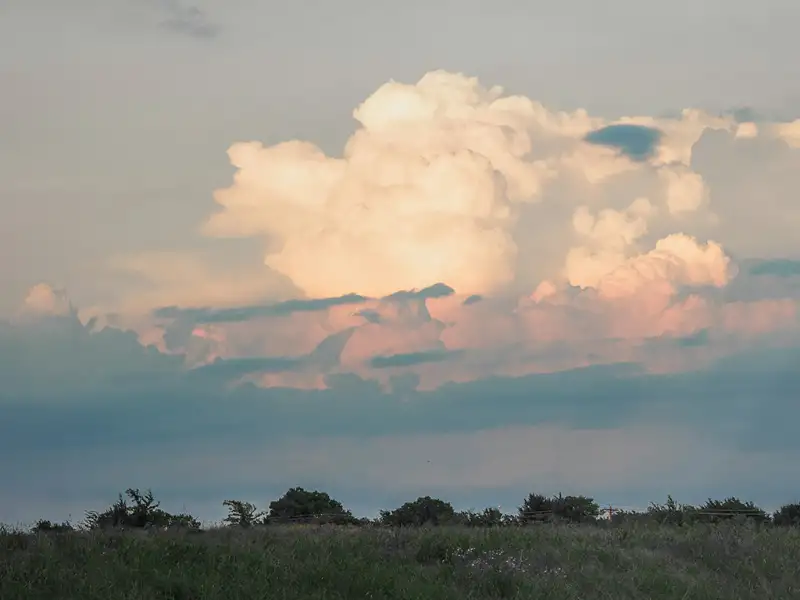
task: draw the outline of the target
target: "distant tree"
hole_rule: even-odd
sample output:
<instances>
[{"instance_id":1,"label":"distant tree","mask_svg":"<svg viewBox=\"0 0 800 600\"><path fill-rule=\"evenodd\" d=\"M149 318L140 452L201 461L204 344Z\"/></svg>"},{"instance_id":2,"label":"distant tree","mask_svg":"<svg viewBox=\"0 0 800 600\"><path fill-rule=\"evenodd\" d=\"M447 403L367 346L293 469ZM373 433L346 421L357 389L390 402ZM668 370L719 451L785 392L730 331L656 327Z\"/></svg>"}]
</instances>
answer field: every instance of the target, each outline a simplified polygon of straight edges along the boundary
<instances>
[{"instance_id":1,"label":"distant tree","mask_svg":"<svg viewBox=\"0 0 800 600\"><path fill-rule=\"evenodd\" d=\"M247 527L263 523L266 515L263 511L258 511L256 506L252 503L234 500L224 500L223 505L227 507L229 512L224 521L226 524L234 526Z\"/></svg>"},{"instance_id":2,"label":"distant tree","mask_svg":"<svg viewBox=\"0 0 800 600\"><path fill-rule=\"evenodd\" d=\"M150 525L161 526L165 528L180 528L194 530L199 530L201 524L194 516L185 513L173 514L157 509L155 512L156 516Z\"/></svg>"},{"instance_id":3,"label":"distant tree","mask_svg":"<svg viewBox=\"0 0 800 600\"><path fill-rule=\"evenodd\" d=\"M548 522L555 520L560 520L572 523L594 522L600 513L599 507L592 498L584 496L561 495L549 497L540 494L530 493L518 510L518 518L521 523Z\"/></svg>"},{"instance_id":4,"label":"distant tree","mask_svg":"<svg viewBox=\"0 0 800 600\"><path fill-rule=\"evenodd\" d=\"M488 527L504 525L504 516L498 508L487 508L480 512L476 512L471 510L456 513L455 519L459 524L463 524L472 527Z\"/></svg>"},{"instance_id":5,"label":"distant tree","mask_svg":"<svg viewBox=\"0 0 800 600\"><path fill-rule=\"evenodd\" d=\"M97 529L114 528L126 526L128 522L129 508L121 493L117 501L104 511L100 512L96 511L87 511L82 526L87 529Z\"/></svg>"},{"instance_id":6,"label":"distant tree","mask_svg":"<svg viewBox=\"0 0 800 600\"><path fill-rule=\"evenodd\" d=\"M380 519L383 524L393 526L413 526L446 524L455 522L455 512L451 504L442 500L427 496L418 498L414 501L405 503L397 509L390 511L380 511Z\"/></svg>"},{"instance_id":7,"label":"distant tree","mask_svg":"<svg viewBox=\"0 0 800 600\"><path fill-rule=\"evenodd\" d=\"M800 503L794 503L781 506L773 515L773 524L780 526L800 526Z\"/></svg>"},{"instance_id":8,"label":"distant tree","mask_svg":"<svg viewBox=\"0 0 800 600\"><path fill-rule=\"evenodd\" d=\"M53 523L49 520L39 519L31 530L35 533L44 533L48 532L57 533L69 532L74 530L73 526L69 522Z\"/></svg>"},{"instance_id":9,"label":"distant tree","mask_svg":"<svg viewBox=\"0 0 800 600\"><path fill-rule=\"evenodd\" d=\"M652 520L646 512L636 511L637 510L614 509L610 519L611 524L617 524L633 522L639 522L648 520Z\"/></svg>"},{"instance_id":10,"label":"distant tree","mask_svg":"<svg viewBox=\"0 0 800 600\"><path fill-rule=\"evenodd\" d=\"M281 498L270 503L269 508L268 522L309 522L343 524L358 524L358 521L349 510L345 510L340 502L331 498L327 493L316 491L308 491L300 487L290 488Z\"/></svg>"},{"instance_id":11,"label":"distant tree","mask_svg":"<svg viewBox=\"0 0 800 600\"><path fill-rule=\"evenodd\" d=\"M698 509L692 505L680 504L673 499L671 495L668 495L667 502L664 504L651 503L646 512L647 517L661 524L676 525L681 525L688 524L696 520L696 514Z\"/></svg>"},{"instance_id":12,"label":"distant tree","mask_svg":"<svg viewBox=\"0 0 800 600\"><path fill-rule=\"evenodd\" d=\"M761 523L769 521L770 517L765 511L749 501L743 501L735 497L730 497L723 500L713 500L709 498L706 503L699 507L697 515L700 520L713 523L735 519L743 519Z\"/></svg>"},{"instance_id":13,"label":"distant tree","mask_svg":"<svg viewBox=\"0 0 800 600\"><path fill-rule=\"evenodd\" d=\"M593 498L580 495L576 496L569 495L565 496L560 495L553 498L553 512L556 517L571 523L580 523L595 522L600 513L600 508Z\"/></svg>"},{"instance_id":14,"label":"distant tree","mask_svg":"<svg viewBox=\"0 0 800 600\"><path fill-rule=\"evenodd\" d=\"M130 488L126 490L127 500L120 493L117 501L104 511L87 511L83 527L89 529L124 527L128 528L181 527L196 529L200 526L199 521L190 515L184 514L173 515L159 508L161 504L155 500L151 490L143 494L137 489Z\"/></svg>"},{"instance_id":15,"label":"distant tree","mask_svg":"<svg viewBox=\"0 0 800 600\"><path fill-rule=\"evenodd\" d=\"M518 520L523 524L535 522L543 522L552 520L553 515L552 512L553 508L552 501L549 497L531 492L518 509Z\"/></svg>"}]
</instances>

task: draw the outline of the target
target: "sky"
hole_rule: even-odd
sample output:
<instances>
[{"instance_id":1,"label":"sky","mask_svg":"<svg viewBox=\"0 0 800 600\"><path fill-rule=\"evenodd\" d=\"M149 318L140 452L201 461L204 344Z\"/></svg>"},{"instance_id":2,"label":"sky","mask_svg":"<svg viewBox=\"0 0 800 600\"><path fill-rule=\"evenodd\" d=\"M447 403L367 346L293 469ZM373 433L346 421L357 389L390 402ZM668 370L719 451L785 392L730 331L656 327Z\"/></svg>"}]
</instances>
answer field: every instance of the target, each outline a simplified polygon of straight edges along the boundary
<instances>
[{"instance_id":1,"label":"sky","mask_svg":"<svg viewBox=\"0 0 800 600\"><path fill-rule=\"evenodd\" d=\"M0 1L0 36L12 50L0 56L0 523L83 517L84 510L105 508L127 487L151 488L165 508L217 520L228 497L266 505L294 485L327 491L358 515L371 515L422 495L440 496L461 509L497 506L512 513L528 493L586 493L604 505L640 509L671 496L692 503L735 495L770 509L800 499L800 304L800 67L796 1L563 1L290 2L145 0Z\"/></svg>"}]
</instances>

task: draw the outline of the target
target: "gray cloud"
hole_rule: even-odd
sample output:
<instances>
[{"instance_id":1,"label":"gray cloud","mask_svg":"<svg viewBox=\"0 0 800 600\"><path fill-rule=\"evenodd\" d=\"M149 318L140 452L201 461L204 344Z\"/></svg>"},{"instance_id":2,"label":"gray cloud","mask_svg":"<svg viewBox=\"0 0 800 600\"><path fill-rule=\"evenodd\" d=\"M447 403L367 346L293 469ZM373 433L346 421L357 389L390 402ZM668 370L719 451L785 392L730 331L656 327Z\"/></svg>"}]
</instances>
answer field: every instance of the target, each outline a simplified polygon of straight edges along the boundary
<instances>
[{"instance_id":1,"label":"gray cloud","mask_svg":"<svg viewBox=\"0 0 800 600\"><path fill-rule=\"evenodd\" d=\"M454 289L443 283L437 283L420 290L399 291L385 297L385 300L403 301L406 300L419 300L433 298L447 297L455 293Z\"/></svg>"},{"instance_id":2,"label":"gray cloud","mask_svg":"<svg viewBox=\"0 0 800 600\"><path fill-rule=\"evenodd\" d=\"M457 351L437 350L431 351L405 353L401 353L385 356L377 356L370 360L370 365L375 368L405 367L428 363L445 361L462 353Z\"/></svg>"},{"instance_id":3,"label":"gray cloud","mask_svg":"<svg viewBox=\"0 0 800 600\"><path fill-rule=\"evenodd\" d=\"M93 333L72 316L46 319L27 325L0 324L2 419L0 423L0 476L16 493L5 492L2 518L35 518L61 506L41 504L29 509L22 496L39 498L48 493L42 477L92 502L129 486L154 487L160 496L194 503L201 495L250 494L263 474L264 457L291 456L292 460L274 463L267 493L277 494L290 485L320 486L378 507L391 506L394 500L377 492L386 486L378 467L402 449L404 463L397 463L396 495L436 492L432 483L440 477L443 493L455 502L486 502L490 495L507 502L501 488L536 475L548 485L582 484L595 494L595 483L576 462L563 463L560 471L509 465L509 471L498 475L492 466L501 455L525 455L526 440L549 434L552 441L573 438L591 446L596 434L611 459L623 452L612 441L641 425L657 423L670 431L704 439L715 456L705 467L681 471L698 494L714 494L713 486L734 482L702 480L715 468L736 456L737 466L772 453L773 472L790 463L800 448L792 423L797 419L798 349L756 350L717 362L709 370L657 375L621 364L515 378L497 378L447 385L432 391L416 391L417 381L394 379L389 393L351 373L330 375L327 390L263 389L248 385L230 389L229 381L258 369L301 371L313 362L333 366L350 332L328 337L308 356L262 359L230 359L186 373L179 358L140 347L133 335L109 328ZM608 471L614 477L613 502L633 502L652 482L636 481ZM416 364L448 358L445 351L384 356L384 366ZM426 454L450 453L430 475L416 473L416 449L424 448ZM488 431L520 426L519 450L488 456L507 435ZM466 487L459 456L462 448L488 460L484 470L475 468ZM752 491L761 480L755 475L736 481L736 493ZM375 463L347 466L367 443ZM363 490L354 490L354 473L362 468L372 473ZM71 480L74 465L104 464L81 478ZM682 496L682 483L675 478L668 491ZM141 460L143 445L152 456L163 457L158 461ZM479 500L469 489L493 489ZM770 500L782 501L785 490L776 488ZM441 470L454 470L451 479L441 479ZM115 469L103 462L113 456ZM199 476L201 465L213 465ZM195 495L202 482L205 492Z\"/></svg>"},{"instance_id":4,"label":"gray cloud","mask_svg":"<svg viewBox=\"0 0 800 600\"><path fill-rule=\"evenodd\" d=\"M364 309L356 312L355 314L362 317L367 321L374 324L381 323L382 319L379 312L373 309Z\"/></svg>"},{"instance_id":5,"label":"gray cloud","mask_svg":"<svg viewBox=\"0 0 800 600\"><path fill-rule=\"evenodd\" d=\"M272 304L241 307L226 309L216 309L204 308L182 309L174 306L158 308L153 312L153 316L160 318L178 319L183 318L195 323L227 323L247 321L251 319L263 317L277 317L286 316L296 312L309 312L322 311L335 306L351 304L362 304L368 299L363 296L356 294L348 294L343 296L337 297L314 299L296 299Z\"/></svg>"},{"instance_id":6,"label":"gray cloud","mask_svg":"<svg viewBox=\"0 0 800 600\"><path fill-rule=\"evenodd\" d=\"M207 39L216 37L221 31L218 24L212 22L203 10L195 6L182 4L177 0L159 0L158 5L167 16L161 21L160 26L176 33L200 39Z\"/></svg>"},{"instance_id":7,"label":"gray cloud","mask_svg":"<svg viewBox=\"0 0 800 600\"><path fill-rule=\"evenodd\" d=\"M788 259L774 259L772 260L765 260L754 262L749 269L749 274L755 276L763 276L767 275L779 277L789 277L800 276L800 260Z\"/></svg>"},{"instance_id":8,"label":"gray cloud","mask_svg":"<svg viewBox=\"0 0 800 600\"><path fill-rule=\"evenodd\" d=\"M589 143L617 148L624 154L633 160L642 161L652 156L662 136L662 132L655 128L631 124L618 124L607 126L591 132L585 136L584 140Z\"/></svg>"},{"instance_id":9,"label":"gray cloud","mask_svg":"<svg viewBox=\"0 0 800 600\"><path fill-rule=\"evenodd\" d=\"M326 337L312 352L306 355L294 357L247 357L223 359L219 358L212 363L195 368L190 371L190 375L217 382L234 380L239 377L257 373L300 372L311 369L326 372L331 370L338 366L341 352L354 331L352 328Z\"/></svg>"}]
</instances>

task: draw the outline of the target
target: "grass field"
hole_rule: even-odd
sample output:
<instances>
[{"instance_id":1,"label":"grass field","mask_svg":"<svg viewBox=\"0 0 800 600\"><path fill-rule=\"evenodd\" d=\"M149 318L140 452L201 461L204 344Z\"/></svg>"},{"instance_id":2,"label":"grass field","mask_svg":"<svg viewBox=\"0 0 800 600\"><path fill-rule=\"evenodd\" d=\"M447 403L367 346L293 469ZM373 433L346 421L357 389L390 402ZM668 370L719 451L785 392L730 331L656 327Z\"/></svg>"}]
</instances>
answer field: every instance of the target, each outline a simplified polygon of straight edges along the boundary
<instances>
[{"instance_id":1,"label":"grass field","mask_svg":"<svg viewBox=\"0 0 800 600\"><path fill-rule=\"evenodd\" d=\"M0 600L105 600L164 599L179 600L290 599L347 600L370 599L464 600L473 599L652 599L785 600L800 599L800 529L725 524L682 527L629 525L611 526L576 526L547 524L518 528L481 529L453 528L393 529L304 526L271 526L251 530L230 528L196 532L87 532L56 534L0 533Z\"/></svg>"}]
</instances>

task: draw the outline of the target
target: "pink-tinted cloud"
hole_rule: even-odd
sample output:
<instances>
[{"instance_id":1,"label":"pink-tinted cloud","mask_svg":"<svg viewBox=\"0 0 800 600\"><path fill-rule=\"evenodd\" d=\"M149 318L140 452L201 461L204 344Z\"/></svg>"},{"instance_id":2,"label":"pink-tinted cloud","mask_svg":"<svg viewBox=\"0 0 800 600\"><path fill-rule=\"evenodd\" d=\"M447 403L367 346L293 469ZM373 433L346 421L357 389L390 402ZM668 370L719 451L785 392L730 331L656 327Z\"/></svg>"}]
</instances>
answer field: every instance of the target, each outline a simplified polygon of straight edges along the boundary
<instances>
[{"instance_id":1,"label":"pink-tinted cloud","mask_svg":"<svg viewBox=\"0 0 800 600\"><path fill-rule=\"evenodd\" d=\"M728 231L745 231L754 215L767 219L729 187L721 197L698 165L737 163L750 189L771 200L770 209L785 208L771 173L782 177L800 169L800 154L794 148L796 123L746 124L691 108L674 117L628 116L612 121L579 110L563 113L460 74L434 71L412 84L388 81L352 112L358 126L338 156L329 156L310 141L289 140L268 147L254 141L232 144L227 153L236 170L230 185L213 193L220 210L207 217L201 232L208 237L256 237L263 242L263 268L224 268L187 254L158 252L111 259L114 268L145 281L146 287L127 287L119 300L87 308L82 315L138 331L140 342L186 358L187 366L258 357L289 359L247 378L263 386L324 387L327 376L352 372L389 386L400 375L414 376L423 388L496 375L517 375L619 361L638 362L654 370L684 369L750 340L796 333L798 293L777 286L778 296L735 296L744 288L763 285L740 277L737 249L753 250L752 237L728 236ZM646 131L653 146L638 155L589 135L602 130L629 136ZM757 144L779 144L774 171L747 172L745 161ZM50 288L37 287L26 300L27 312L59 312L64 304ZM247 316L202 318L199 311L257 305ZM456 293L403 293L439 283L452 286ZM271 303L292 298L318 304L275 308ZM770 223L778 230L793 218L788 212ZM759 232L767 249L776 248L769 231ZM176 314L154 312L161 307L175 307Z\"/></svg>"}]
</instances>

